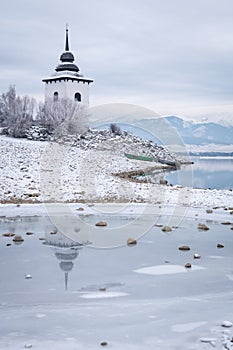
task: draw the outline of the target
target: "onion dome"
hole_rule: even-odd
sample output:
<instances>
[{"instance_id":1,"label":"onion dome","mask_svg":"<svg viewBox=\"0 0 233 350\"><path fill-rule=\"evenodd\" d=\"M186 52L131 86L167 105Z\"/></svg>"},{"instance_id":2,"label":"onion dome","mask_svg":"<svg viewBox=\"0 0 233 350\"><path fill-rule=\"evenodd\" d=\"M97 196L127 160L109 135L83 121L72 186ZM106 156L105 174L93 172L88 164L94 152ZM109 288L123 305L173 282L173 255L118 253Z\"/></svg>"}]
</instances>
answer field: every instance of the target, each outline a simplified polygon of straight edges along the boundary
<instances>
[{"instance_id":1,"label":"onion dome","mask_svg":"<svg viewBox=\"0 0 233 350\"><path fill-rule=\"evenodd\" d=\"M74 55L69 51L65 51L60 57L60 61L63 62L73 62L74 60Z\"/></svg>"},{"instance_id":2,"label":"onion dome","mask_svg":"<svg viewBox=\"0 0 233 350\"><path fill-rule=\"evenodd\" d=\"M79 70L79 68L74 64L69 63L66 63L58 65L56 69L55 69L57 72L66 71L78 72Z\"/></svg>"},{"instance_id":3,"label":"onion dome","mask_svg":"<svg viewBox=\"0 0 233 350\"><path fill-rule=\"evenodd\" d=\"M61 269L65 272L68 272L72 270L73 266L73 262L71 261L61 261L59 265Z\"/></svg>"},{"instance_id":4,"label":"onion dome","mask_svg":"<svg viewBox=\"0 0 233 350\"><path fill-rule=\"evenodd\" d=\"M60 57L60 61L63 62L57 66L55 70L58 72L64 71L79 72L79 69L77 65L73 63L75 59L73 54L69 50L69 43L68 32L68 28L66 28L66 33L65 48L65 52L62 53Z\"/></svg>"},{"instance_id":5,"label":"onion dome","mask_svg":"<svg viewBox=\"0 0 233 350\"><path fill-rule=\"evenodd\" d=\"M77 250L73 250L71 251L66 248L66 250L67 250L69 251L60 252L56 252L55 255L57 258L57 259L67 261L76 259L78 256L79 255Z\"/></svg>"}]
</instances>

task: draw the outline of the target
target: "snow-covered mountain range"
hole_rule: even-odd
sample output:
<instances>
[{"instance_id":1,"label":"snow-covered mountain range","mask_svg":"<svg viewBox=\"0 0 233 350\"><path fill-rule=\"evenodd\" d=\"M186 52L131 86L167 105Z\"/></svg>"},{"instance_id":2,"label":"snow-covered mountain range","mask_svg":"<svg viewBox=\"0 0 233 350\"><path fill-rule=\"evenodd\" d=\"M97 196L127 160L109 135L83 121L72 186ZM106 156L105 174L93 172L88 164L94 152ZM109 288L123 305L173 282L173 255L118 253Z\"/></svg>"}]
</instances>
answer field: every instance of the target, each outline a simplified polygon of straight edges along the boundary
<instances>
[{"instance_id":1,"label":"snow-covered mountain range","mask_svg":"<svg viewBox=\"0 0 233 350\"><path fill-rule=\"evenodd\" d=\"M231 153L233 150L233 125L224 126L221 124L210 122L205 122L197 123L192 121L188 121L176 116L166 116L153 119L151 118L138 120L135 127L122 124L121 126L123 130L128 130L144 138L151 139L159 144L170 145L183 145L190 150L195 150L208 151L214 152L218 151Z\"/></svg>"},{"instance_id":2,"label":"snow-covered mountain range","mask_svg":"<svg viewBox=\"0 0 233 350\"><path fill-rule=\"evenodd\" d=\"M226 145L233 144L233 126L225 126L212 122L196 123L189 121L185 121L179 117L173 116L169 116L165 118L169 121L169 122L177 131L182 138L185 144L191 144L195 145L208 144L217 144Z\"/></svg>"}]
</instances>

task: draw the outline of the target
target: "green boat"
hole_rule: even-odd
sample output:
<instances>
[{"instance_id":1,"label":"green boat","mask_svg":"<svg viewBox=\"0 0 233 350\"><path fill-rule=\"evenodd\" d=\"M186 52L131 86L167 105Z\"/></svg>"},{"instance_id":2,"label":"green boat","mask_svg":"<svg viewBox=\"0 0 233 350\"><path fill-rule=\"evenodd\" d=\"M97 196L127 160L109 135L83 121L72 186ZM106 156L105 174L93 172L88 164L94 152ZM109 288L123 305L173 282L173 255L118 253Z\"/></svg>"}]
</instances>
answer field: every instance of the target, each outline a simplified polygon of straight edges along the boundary
<instances>
[{"instance_id":1,"label":"green boat","mask_svg":"<svg viewBox=\"0 0 233 350\"><path fill-rule=\"evenodd\" d=\"M124 154L128 159L132 159L146 161L154 162L157 160L151 157L141 156L125 153Z\"/></svg>"},{"instance_id":2,"label":"green boat","mask_svg":"<svg viewBox=\"0 0 233 350\"><path fill-rule=\"evenodd\" d=\"M166 160L161 158L155 158L143 156L134 155L132 154L124 153L124 154L128 159L132 159L144 161L155 162L159 162L159 163L175 167L179 166L178 165L175 161Z\"/></svg>"}]
</instances>

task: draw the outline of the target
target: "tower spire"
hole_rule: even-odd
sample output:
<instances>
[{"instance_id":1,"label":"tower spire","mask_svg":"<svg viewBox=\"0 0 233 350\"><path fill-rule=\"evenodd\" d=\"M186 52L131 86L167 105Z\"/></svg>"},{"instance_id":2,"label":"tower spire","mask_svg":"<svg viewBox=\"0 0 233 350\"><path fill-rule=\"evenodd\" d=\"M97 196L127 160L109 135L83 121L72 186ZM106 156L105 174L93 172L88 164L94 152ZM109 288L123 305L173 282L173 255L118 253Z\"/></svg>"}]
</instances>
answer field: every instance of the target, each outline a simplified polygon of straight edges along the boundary
<instances>
[{"instance_id":1,"label":"tower spire","mask_svg":"<svg viewBox=\"0 0 233 350\"><path fill-rule=\"evenodd\" d=\"M69 51L69 45L68 30L68 24L66 24L66 36L65 47L65 51Z\"/></svg>"},{"instance_id":2,"label":"tower spire","mask_svg":"<svg viewBox=\"0 0 233 350\"><path fill-rule=\"evenodd\" d=\"M68 284L68 272L65 272L65 290L67 290Z\"/></svg>"}]
</instances>

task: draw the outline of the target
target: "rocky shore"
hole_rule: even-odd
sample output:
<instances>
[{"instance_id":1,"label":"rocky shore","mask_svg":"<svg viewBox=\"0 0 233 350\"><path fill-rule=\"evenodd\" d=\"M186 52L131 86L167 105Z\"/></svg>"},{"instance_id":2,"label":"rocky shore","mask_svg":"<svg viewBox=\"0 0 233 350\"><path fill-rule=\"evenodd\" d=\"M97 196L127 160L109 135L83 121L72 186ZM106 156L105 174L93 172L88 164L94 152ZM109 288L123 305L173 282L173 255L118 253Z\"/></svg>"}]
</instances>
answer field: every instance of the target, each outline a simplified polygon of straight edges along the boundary
<instances>
[{"instance_id":1,"label":"rocky shore","mask_svg":"<svg viewBox=\"0 0 233 350\"><path fill-rule=\"evenodd\" d=\"M132 175L142 174L152 171L158 172L158 182L163 183L163 171L171 167L156 160L161 159L178 162L182 161L162 147L155 144L151 141L145 141L129 133L124 133L118 136L109 131L90 130L85 136L78 138L64 138L53 142L31 141L23 139L16 139L0 136L1 157L0 190L0 203L7 203L75 202L85 203L102 202L124 202L147 203L165 205L203 206L207 207L218 206L223 207L232 205L232 192L226 190L222 191L212 190L200 190L189 188L184 188L180 185L173 186L154 184L136 179L132 179ZM149 162L126 158L124 154L126 152L154 158L155 162Z\"/></svg>"}]
</instances>

